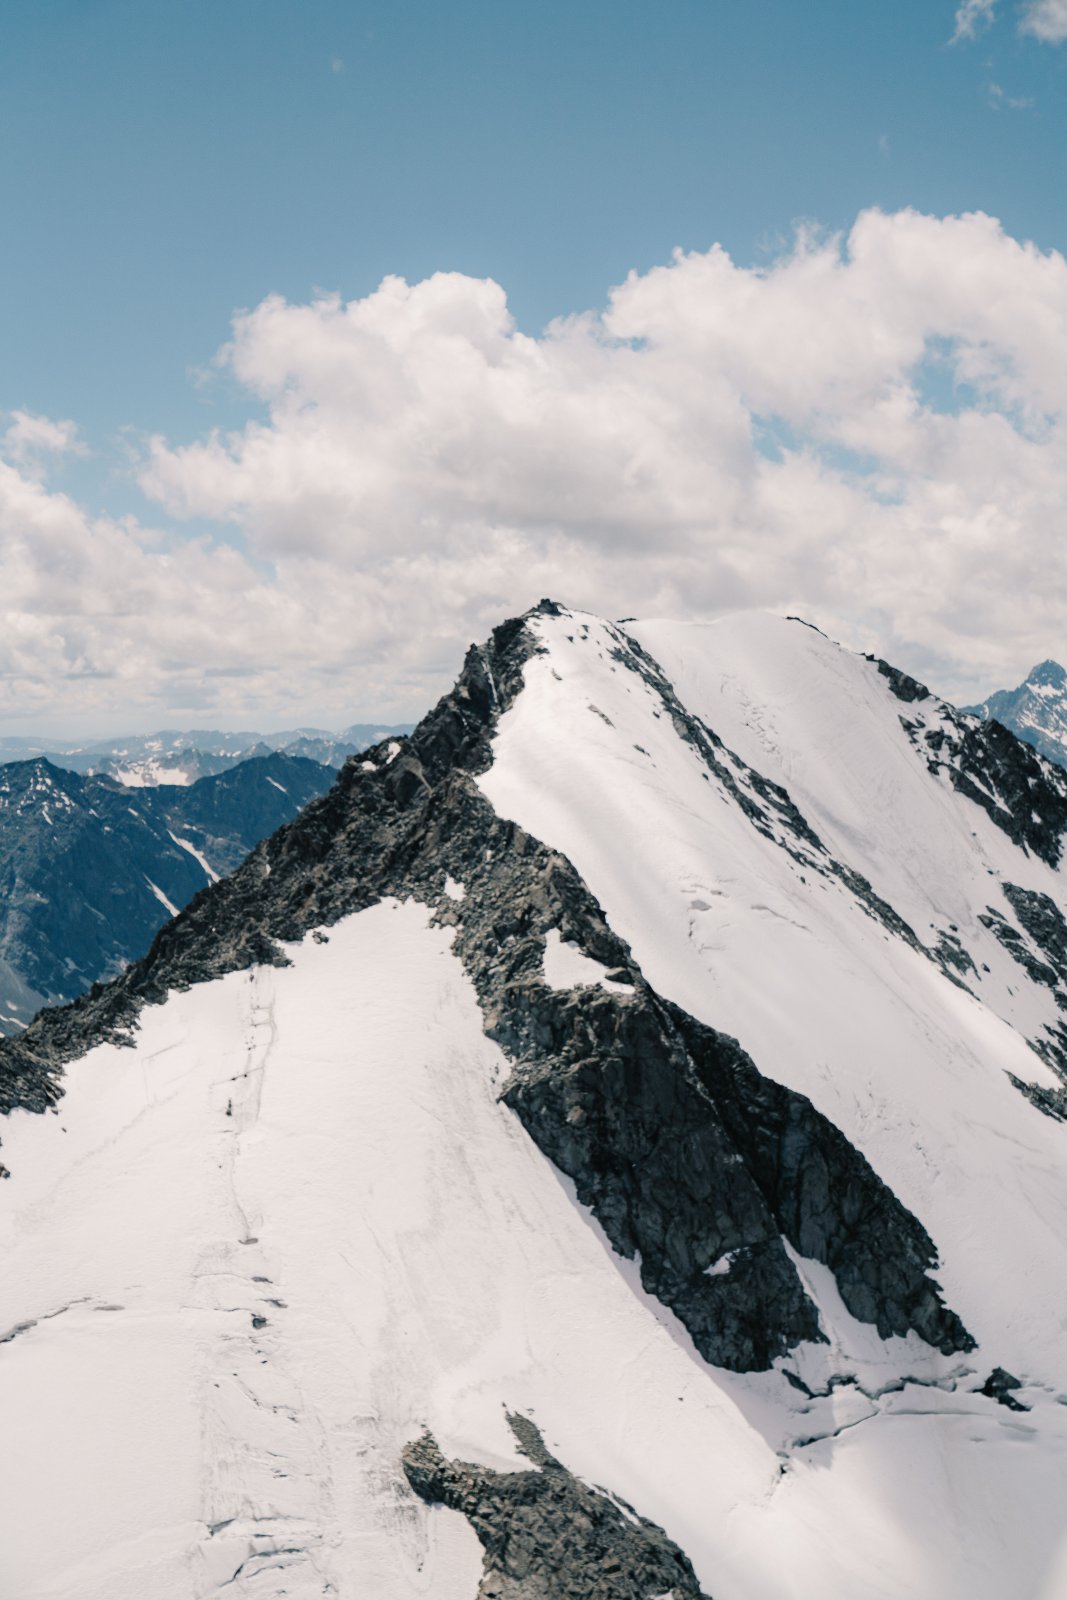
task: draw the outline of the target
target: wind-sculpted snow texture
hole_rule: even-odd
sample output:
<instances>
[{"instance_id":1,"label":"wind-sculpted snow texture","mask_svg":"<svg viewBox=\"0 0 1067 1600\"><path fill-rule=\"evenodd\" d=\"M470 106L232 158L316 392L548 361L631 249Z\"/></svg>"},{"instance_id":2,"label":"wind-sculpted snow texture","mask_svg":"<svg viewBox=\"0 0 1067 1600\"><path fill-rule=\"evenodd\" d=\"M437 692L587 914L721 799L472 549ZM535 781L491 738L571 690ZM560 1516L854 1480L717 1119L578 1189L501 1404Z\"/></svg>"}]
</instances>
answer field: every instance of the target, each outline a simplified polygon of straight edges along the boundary
<instances>
[{"instance_id":1,"label":"wind-sculpted snow texture","mask_svg":"<svg viewBox=\"0 0 1067 1600\"><path fill-rule=\"evenodd\" d=\"M1058 1287L1067 1271L1063 1130L1015 1088L1054 1096L1059 1079L1027 1043L1059 1008L983 919L991 902L1054 962L1059 873L931 766L900 721L900 700L884 675L800 625L753 617L706 631L608 624L546 604L471 651L458 684L413 734L349 761L334 787L162 930L144 961L2 1046L0 1088L8 1117L0 1214L13 1255L1 1298L0 1403L28 1421L50 1373L69 1371L12 1497L14 1591L72 1597L373 1593L387 1600L566 1596L660 1598L648 1560L678 1556L675 1599L703 1590L721 1600L1054 1599L1067 1429ZM68 1441L110 1436L131 1486L150 1476L152 1427L117 1436L109 1405L174 1428L160 1494L76 1494L89 1460ZM63 1539L43 1538L45 1462L70 1455ZM504 1414L536 1419L552 1455L517 1461ZM88 1426L75 1348L93 1355L101 1414ZM469 1516L478 1538L449 1510L422 1510L404 1482ZM618 1569L613 1506L636 1535ZM590 1536L561 1541L559 1520L580 1512Z\"/></svg>"}]
</instances>

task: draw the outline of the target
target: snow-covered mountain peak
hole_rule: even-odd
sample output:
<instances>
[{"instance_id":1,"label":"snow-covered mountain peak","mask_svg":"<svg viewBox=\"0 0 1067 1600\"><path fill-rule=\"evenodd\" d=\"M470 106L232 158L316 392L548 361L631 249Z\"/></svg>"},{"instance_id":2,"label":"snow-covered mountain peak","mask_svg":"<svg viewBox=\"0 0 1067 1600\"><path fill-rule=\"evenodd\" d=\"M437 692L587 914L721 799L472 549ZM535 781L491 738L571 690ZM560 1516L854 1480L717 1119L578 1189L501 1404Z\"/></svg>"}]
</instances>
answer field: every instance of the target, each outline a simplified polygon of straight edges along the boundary
<instances>
[{"instance_id":1,"label":"snow-covered mountain peak","mask_svg":"<svg viewBox=\"0 0 1067 1600\"><path fill-rule=\"evenodd\" d=\"M741 616L703 627L601 620L546 602L470 651L456 686L412 733L346 764L332 789L163 929L144 960L0 1049L0 1101L8 1109L0 1215L10 1263L0 1294L0 1405L30 1440L6 1506L12 1592L92 1599L373 1593L385 1600L698 1600L965 1600L1063 1600L1059 1512L1067 1485L1067 1387L1060 1288L1067 1268L1061 1008L1067 947L1060 873L1066 779L1005 733L957 715L908 679L781 618ZM115 1464L110 1485L95 1469L103 1440Z\"/></svg>"},{"instance_id":2,"label":"snow-covered mountain peak","mask_svg":"<svg viewBox=\"0 0 1067 1600\"><path fill-rule=\"evenodd\" d=\"M1015 689L998 691L968 710L984 719L995 719L1058 765L1067 765L1067 671L1055 660L1047 660L1034 667L1023 682Z\"/></svg>"},{"instance_id":3,"label":"snow-covered mountain peak","mask_svg":"<svg viewBox=\"0 0 1067 1600\"><path fill-rule=\"evenodd\" d=\"M1027 676L1025 684L1031 688L1048 692L1055 692L1067 689L1067 671L1056 661L1049 659L1035 666Z\"/></svg>"}]
</instances>

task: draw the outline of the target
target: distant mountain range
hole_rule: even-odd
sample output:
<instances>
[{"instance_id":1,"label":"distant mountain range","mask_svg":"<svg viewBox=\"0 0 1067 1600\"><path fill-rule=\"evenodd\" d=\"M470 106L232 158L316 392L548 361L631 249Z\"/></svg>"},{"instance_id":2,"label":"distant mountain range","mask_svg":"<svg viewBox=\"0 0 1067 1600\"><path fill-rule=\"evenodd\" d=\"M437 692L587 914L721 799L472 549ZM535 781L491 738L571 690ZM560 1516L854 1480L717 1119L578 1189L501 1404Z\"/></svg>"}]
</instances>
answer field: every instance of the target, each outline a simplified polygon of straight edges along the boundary
<instances>
[{"instance_id":1,"label":"distant mountain range","mask_svg":"<svg viewBox=\"0 0 1067 1600\"><path fill-rule=\"evenodd\" d=\"M1062 766L1067 766L1067 671L1055 661L1047 660L1034 667L1025 680L1015 689L997 691L982 703L964 708L986 720L995 719L1046 757Z\"/></svg>"},{"instance_id":2,"label":"distant mountain range","mask_svg":"<svg viewBox=\"0 0 1067 1600\"><path fill-rule=\"evenodd\" d=\"M76 996L98 980L112 977L147 949L159 928L210 883L232 871L256 844L329 787L335 775L331 766L272 751L186 785L164 785L131 791L108 776L75 774L42 757L0 766L0 1034L18 1031L43 1004Z\"/></svg>"},{"instance_id":3,"label":"distant mountain range","mask_svg":"<svg viewBox=\"0 0 1067 1600\"><path fill-rule=\"evenodd\" d=\"M152 733L84 743L55 742L33 737L0 737L0 762L44 757L55 766L79 773L111 776L129 787L190 784L201 778L230 770L241 762L279 752L338 769L347 758L382 740L411 732L411 724L391 725L358 722L336 733L307 727L267 734L251 731L223 731L215 729L161 730Z\"/></svg>"}]
</instances>

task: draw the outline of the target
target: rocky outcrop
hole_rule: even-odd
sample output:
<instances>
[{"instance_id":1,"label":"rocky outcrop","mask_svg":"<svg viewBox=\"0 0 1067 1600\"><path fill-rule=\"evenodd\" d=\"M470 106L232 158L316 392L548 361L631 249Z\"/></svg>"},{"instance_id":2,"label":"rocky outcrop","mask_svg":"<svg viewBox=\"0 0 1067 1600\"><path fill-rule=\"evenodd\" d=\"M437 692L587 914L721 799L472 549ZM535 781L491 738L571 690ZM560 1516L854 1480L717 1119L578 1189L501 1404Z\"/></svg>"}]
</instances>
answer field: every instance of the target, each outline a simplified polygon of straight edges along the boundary
<instances>
[{"instance_id":1,"label":"rocky outcrop","mask_svg":"<svg viewBox=\"0 0 1067 1600\"><path fill-rule=\"evenodd\" d=\"M978 921L989 930L1034 983L1054 989L1059 981L1057 971L1038 957L1019 929L994 907L987 907L984 913L979 914Z\"/></svg>"},{"instance_id":2,"label":"rocky outcrop","mask_svg":"<svg viewBox=\"0 0 1067 1600\"><path fill-rule=\"evenodd\" d=\"M1055 868L1060 862L1067 823L1067 775L996 720L981 721L936 699L924 686L882 661L875 662L897 699L919 708L910 716L900 716L901 724L934 775L944 773L955 789L981 808L1016 845L1030 851Z\"/></svg>"},{"instance_id":3,"label":"rocky outcrop","mask_svg":"<svg viewBox=\"0 0 1067 1600\"><path fill-rule=\"evenodd\" d=\"M402 1462L410 1486L427 1504L447 1506L466 1517L483 1546L483 1575L476 1600L710 1600L700 1588L689 1560L661 1529L615 1498L579 1480L548 1452L536 1427L528 1418L509 1414L508 1420L520 1450L533 1463L529 1471L499 1472L474 1464L446 1459L430 1434L407 1447Z\"/></svg>"},{"instance_id":4,"label":"rocky outcrop","mask_svg":"<svg viewBox=\"0 0 1067 1600\"><path fill-rule=\"evenodd\" d=\"M1028 890L1011 883L1003 883L1002 888L1020 923L1049 961L1054 972L1056 982L1063 985L1067 1001L1067 921L1054 901L1044 893Z\"/></svg>"},{"instance_id":5,"label":"rocky outcrop","mask_svg":"<svg viewBox=\"0 0 1067 1600\"><path fill-rule=\"evenodd\" d=\"M1014 1399L1014 1391L1021 1390L1021 1381L999 1366L991 1372L978 1392L996 1401L1010 1410L1024 1413L1032 1408Z\"/></svg>"},{"instance_id":6,"label":"rocky outcrop","mask_svg":"<svg viewBox=\"0 0 1067 1600\"><path fill-rule=\"evenodd\" d=\"M1067 1011L1067 922L1053 900L1047 895L1005 881L1000 887L1018 922L1012 922L996 907L988 907L978 920L991 931L1031 981L1049 989L1061 1011ZM1064 1086L1053 1088L1027 1083L1012 1074L1012 1082L1040 1110L1058 1120L1067 1120L1067 1025L1062 1021L1044 1025L1039 1035L1029 1041L1033 1050L1062 1078Z\"/></svg>"},{"instance_id":7,"label":"rocky outcrop","mask_svg":"<svg viewBox=\"0 0 1067 1600\"><path fill-rule=\"evenodd\" d=\"M907 703L927 700L931 698L930 691L925 685L884 661L872 655L867 655L866 659L874 663L880 675L886 679L894 695L899 699Z\"/></svg>"}]
</instances>

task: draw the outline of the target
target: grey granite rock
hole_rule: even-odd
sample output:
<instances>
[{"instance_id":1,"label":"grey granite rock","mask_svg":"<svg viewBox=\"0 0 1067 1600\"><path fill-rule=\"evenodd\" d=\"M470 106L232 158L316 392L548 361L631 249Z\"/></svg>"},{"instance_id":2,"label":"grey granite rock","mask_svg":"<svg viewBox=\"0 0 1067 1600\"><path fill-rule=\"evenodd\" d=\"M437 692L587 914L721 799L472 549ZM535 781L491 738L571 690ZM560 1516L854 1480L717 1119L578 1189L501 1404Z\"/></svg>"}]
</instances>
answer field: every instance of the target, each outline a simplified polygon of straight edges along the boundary
<instances>
[{"instance_id":1,"label":"grey granite rock","mask_svg":"<svg viewBox=\"0 0 1067 1600\"><path fill-rule=\"evenodd\" d=\"M707 1600L684 1553L659 1528L619 1500L575 1477L546 1450L538 1430L527 1417L508 1415L519 1448L531 1461L531 1470L501 1473L472 1463L447 1460L428 1433L404 1451L403 1466L411 1487L426 1503L446 1506L466 1516L482 1544L484 1567L477 1600Z\"/></svg>"}]
</instances>

